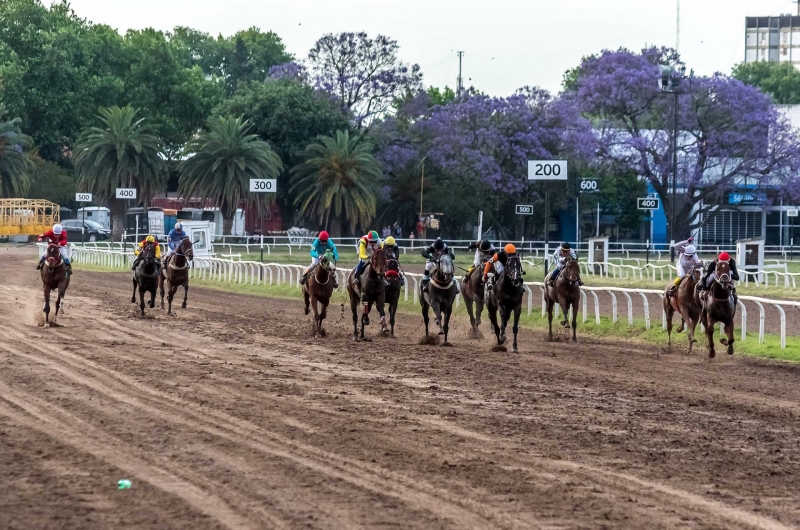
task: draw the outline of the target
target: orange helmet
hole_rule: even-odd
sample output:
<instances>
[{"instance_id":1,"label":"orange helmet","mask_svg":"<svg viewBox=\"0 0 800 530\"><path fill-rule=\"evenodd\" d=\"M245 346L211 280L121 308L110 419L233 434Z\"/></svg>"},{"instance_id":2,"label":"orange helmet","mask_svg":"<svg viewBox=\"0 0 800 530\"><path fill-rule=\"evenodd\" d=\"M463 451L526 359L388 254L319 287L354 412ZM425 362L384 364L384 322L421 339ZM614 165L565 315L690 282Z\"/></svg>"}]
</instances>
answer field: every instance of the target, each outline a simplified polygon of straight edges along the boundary
<instances>
[{"instance_id":1,"label":"orange helmet","mask_svg":"<svg viewBox=\"0 0 800 530\"><path fill-rule=\"evenodd\" d=\"M515 245L508 243L510 244L505 245L504 250L507 254L513 254L517 253Z\"/></svg>"}]
</instances>

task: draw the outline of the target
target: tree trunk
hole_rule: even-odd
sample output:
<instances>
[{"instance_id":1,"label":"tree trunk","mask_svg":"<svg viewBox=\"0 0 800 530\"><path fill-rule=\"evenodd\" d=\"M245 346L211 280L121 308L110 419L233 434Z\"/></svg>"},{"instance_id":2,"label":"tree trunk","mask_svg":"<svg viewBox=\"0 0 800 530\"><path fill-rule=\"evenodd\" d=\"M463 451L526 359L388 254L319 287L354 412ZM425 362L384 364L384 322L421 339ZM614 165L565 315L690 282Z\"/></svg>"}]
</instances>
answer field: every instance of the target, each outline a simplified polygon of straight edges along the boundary
<instances>
[{"instance_id":1,"label":"tree trunk","mask_svg":"<svg viewBox=\"0 0 800 530\"><path fill-rule=\"evenodd\" d=\"M525 217L521 215L517 215L517 218L515 234L515 241L520 241L524 238Z\"/></svg>"},{"instance_id":2,"label":"tree trunk","mask_svg":"<svg viewBox=\"0 0 800 530\"><path fill-rule=\"evenodd\" d=\"M223 217L223 236L228 236L232 235L232 231L235 212L234 215L228 216Z\"/></svg>"},{"instance_id":3,"label":"tree trunk","mask_svg":"<svg viewBox=\"0 0 800 530\"><path fill-rule=\"evenodd\" d=\"M329 219L329 223L330 227L329 229L331 237L338 239L342 237L342 222L340 218L336 217Z\"/></svg>"},{"instance_id":4,"label":"tree trunk","mask_svg":"<svg viewBox=\"0 0 800 530\"><path fill-rule=\"evenodd\" d=\"M111 213L112 231L112 237L114 241L121 241L122 236L125 224L126 201L112 198L110 208Z\"/></svg>"}]
</instances>

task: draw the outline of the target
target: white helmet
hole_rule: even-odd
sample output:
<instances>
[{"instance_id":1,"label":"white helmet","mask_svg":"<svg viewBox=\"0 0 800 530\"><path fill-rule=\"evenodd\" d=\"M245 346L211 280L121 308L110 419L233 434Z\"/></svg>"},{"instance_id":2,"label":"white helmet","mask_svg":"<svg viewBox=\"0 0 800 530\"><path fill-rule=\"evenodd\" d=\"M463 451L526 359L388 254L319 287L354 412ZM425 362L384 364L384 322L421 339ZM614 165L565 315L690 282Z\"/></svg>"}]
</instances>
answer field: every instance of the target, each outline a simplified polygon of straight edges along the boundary
<instances>
[{"instance_id":1,"label":"white helmet","mask_svg":"<svg viewBox=\"0 0 800 530\"><path fill-rule=\"evenodd\" d=\"M179 222L174 225L174 228L178 230L182 230L183 228L183 226L181 222Z\"/></svg>"},{"instance_id":2,"label":"white helmet","mask_svg":"<svg viewBox=\"0 0 800 530\"><path fill-rule=\"evenodd\" d=\"M696 250L695 246L690 244L685 247L684 252L686 255L691 256L695 254Z\"/></svg>"},{"instance_id":3,"label":"white helmet","mask_svg":"<svg viewBox=\"0 0 800 530\"><path fill-rule=\"evenodd\" d=\"M55 224L52 229L54 234L56 235L60 235L62 233L63 229L61 224Z\"/></svg>"}]
</instances>

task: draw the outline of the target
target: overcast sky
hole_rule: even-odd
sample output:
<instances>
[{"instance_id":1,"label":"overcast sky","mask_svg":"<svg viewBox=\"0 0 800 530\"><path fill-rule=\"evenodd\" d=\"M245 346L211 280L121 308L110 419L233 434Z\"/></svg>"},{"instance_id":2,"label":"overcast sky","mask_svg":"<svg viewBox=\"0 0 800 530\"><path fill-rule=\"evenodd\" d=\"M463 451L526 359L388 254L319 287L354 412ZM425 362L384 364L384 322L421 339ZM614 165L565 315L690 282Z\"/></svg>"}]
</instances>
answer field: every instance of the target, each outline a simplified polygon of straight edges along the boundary
<instances>
[{"instance_id":1,"label":"overcast sky","mask_svg":"<svg viewBox=\"0 0 800 530\"><path fill-rule=\"evenodd\" d=\"M634 0L296 0L70 0L77 14L94 22L107 24L123 32L130 28L153 27L167 31L179 24L214 34L229 35L252 25L278 33L291 53L302 59L322 33L365 30L370 36L381 33L399 40L402 60L421 65L426 85L454 86L458 67L455 51L466 51L463 65L465 82L493 95L507 95L523 85L537 85L557 92L563 72L579 63L581 56L622 46L638 50L646 44L675 46L676 36L676 1ZM796 13L796 4L783 0L682 0L681 5L681 53L688 67L700 74L727 72L744 57L744 17Z\"/></svg>"}]
</instances>

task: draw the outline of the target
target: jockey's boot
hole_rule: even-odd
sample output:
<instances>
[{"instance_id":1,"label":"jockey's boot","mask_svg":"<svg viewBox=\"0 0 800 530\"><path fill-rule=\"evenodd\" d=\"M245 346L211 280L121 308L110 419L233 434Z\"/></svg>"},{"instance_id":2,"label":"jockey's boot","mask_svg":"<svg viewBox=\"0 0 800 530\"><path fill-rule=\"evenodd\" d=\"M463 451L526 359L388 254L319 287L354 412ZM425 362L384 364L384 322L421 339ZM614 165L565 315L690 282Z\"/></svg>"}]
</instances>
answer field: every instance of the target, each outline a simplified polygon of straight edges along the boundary
<instances>
[{"instance_id":1,"label":"jockey's boot","mask_svg":"<svg viewBox=\"0 0 800 530\"><path fill-rule=\"evenodd\" d=\"M309 272L305 271L307 272L304 272L299 282L301 286L302 285L305 285L307 281L309 274Z\"/></svg>"},{"instance_id":2,"label":"jockey's boot","mask_svg":"<svg viewBox=\"0 0 800 530\"><path fill-rule=\"evenodd\" d=\"M402 287L403 286L405 286L406 282L405 276L402 274L400 274L400 281L399 285Z\"/></svg>"},{"instance_id":3,"label":"jockey's boot","mask_svg":"<svg viewBox=\"0 0 800 530\"><path fill-rule=\"evenodd\" d=\"M673 297L676 295L677 291L677 286L673 285L672 285L668 291L667 294L668 296Z\"/></svg>"},{"instance_id":4,"label":"jockey's boot","mask_svg":"<svg viewBox=\"0 0 800 530\"><path fill-rule=\"evenodd\" d=\"M578 281L578 285L583 287L584 283L580 277L579 277Z\"/></svg>"},{"instance_id":5,"label":"jockey's boot","mask_svg":"<svg viewBox=\"0 0 800 530\"><path fill-rule=\"evenodd\" d=\"M38 263L36 267L36 270L41 270L44 264L44 255L41 260Z\"/></svg>"},{"instance_id":6,"label":"jockey's boot","mask_svg":"<svg viewBox=\"0 0 800 530\"><path fill-rule=\"evenodd\" d=\"M335 290L339 288L337 275L334 272L333 277L333 287Z\"/></svg>"},{"instance_id":7,"label":"jockey's boot","mask_svg":"<svg viewBox=\"0 0 800 530\"><path fill-rule=\"evenodd\" d=\"M423 276L421 284L421 291L424 292L428 292L428 288L430 280L430 277L427 275L423 275Z\"/></svg>"},{"instance_id":8,"label":"jockey's boot","mask_svg":"<svg viewBox=\"0 0 800 530\"><path fill-rule=\"evenodd\" d=\"M66 266L66 272L71 275L72 273L72 267L69 259L64 259L64 262Z\"/></svg>"}]
</instances>

